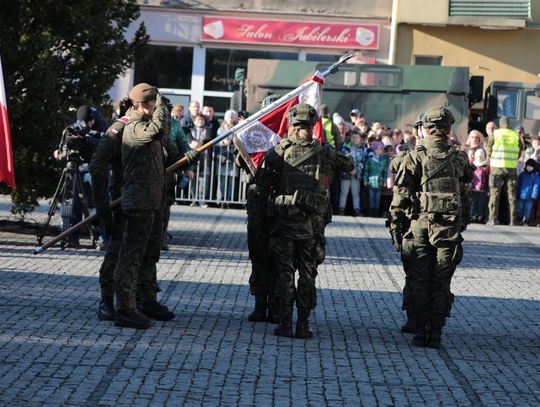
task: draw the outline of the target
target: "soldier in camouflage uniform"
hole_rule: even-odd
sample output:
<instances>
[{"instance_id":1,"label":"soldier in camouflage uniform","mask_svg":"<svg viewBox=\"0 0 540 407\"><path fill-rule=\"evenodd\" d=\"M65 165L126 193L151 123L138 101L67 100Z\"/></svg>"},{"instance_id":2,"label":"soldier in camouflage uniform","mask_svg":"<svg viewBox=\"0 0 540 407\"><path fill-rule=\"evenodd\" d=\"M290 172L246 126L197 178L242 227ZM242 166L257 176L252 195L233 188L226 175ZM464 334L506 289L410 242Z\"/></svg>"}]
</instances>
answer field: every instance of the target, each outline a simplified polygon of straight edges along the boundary
<instances>
[{"instance_id":1,"label":"soldier in camouflage uniform","mask_svg":"<svg viewBox=\"0 0 540 407\"><path fill-rule=\"evenodd\" d=\"M98 311L98 318L102 320L115 320L114 299L114 272L120 248L123 223L122 209L119 205L111 211L109 207L109 192L111 200L120 199L122 180L122 162L121 157L122 135L125 125L130 118L125 114L131 106L131 101L127 98L120 102L120 117L109 128L97 147L89 167L92 178L92 195L97 214L105 224L110 238L109 244L99 271L99 279L101 290L101 299ZM110 188L109 186L109 165L111 169Z\"/></svg>"},{"instance_id":2,"label":"soldier in camouflage uniform","mask_svg":"<svg viewBox=\"0 0 540 407\"><path fill-rule=\"evenodd\" d=\"M268 215L268 205L260 191L254 183L250 183L247 190L247 239L249 255L252 266L252 270L249 281L251 294L255 297L255 310L248 316L248 320L254 322L259 322L266 321L277 322L278 317L273 299L273 295L275 279L272 272L272 268L268 248L271 219Z\"/></svg>"},{"instance_id":3,"label":"soldier in camouflage uniform","mask_svg":"<svg viewBox=\"0 0 540 407\"><path fill-rule=\"evenodd\" d=\"M295 301L298 315L295 338L311 338L313 334L309 327L308 319L312 309L316 307L316 292L315 281L318 266L325 258L325 244L324 229L331 219L331 210L326 190L327 178L333 175L335 171L351 171L354 167L352 159L339 153L331 145L322 145L312 137L312 129L317 119L317 113L314 108L307 104L301 103L291 108L288 117L289 126L288 137L281 140L277 146L268 151L256 174L254 187L258 206L266 205L269 198L274 203L270 233L269 250L272 259L276 276L275 299L279 307L279 324L274 333L279 336L292 337L292 308ZM298 287L294 286L295 270L299 272Z\"/></svg>"},{"instance_id":4,"label":"soldier in camouflage uniform","mask_svg":"<svg viewBox=\"0 0 540 407\"><path fill-rule=\"evenodd\" d=\"M410 322L417 328L412 343L415 346L438 348L441 342L442 329L445 324L451 302L450 283L456 268L462 258L461 233L465 228L469 215L464 212L468 209L464 203L467 199L466 186L472 181L473 172L466 155L448 144L447 135L454 120L452 115L446 108L432 107L425 112L422 130L425 140L416 149L404 157L398 167L391 207L390 232L396 249L400 250L405 261L413 283L410 292Z\"/></svg>"},{"instance_id":5,"label":"soldier in camouflage uniform","mask_svg":"<svg viewBox=\"0 0 540 407\"><path fill-rule=\"evenodd\" d=\"M405 333L415 333L416 328L411 321L410 311L412 290L414 286L407 257L402 254L401 258L403 265L405 276L405 284L403 290L402 310L406 311L407 319L405 324L401 327L401 331ZM411 143L404 143L398 154L391 159L390 167L390 171L395 174L397 173L400 165L408 154L415 149L415 145ZM415 139L419 138L418 133L421 132L422 122L424 116L422 112L416 119L413 125L413 134ZM400 228L403 233L407 231L410 225L410 212L408 212L402 222ZM400 243L396 242L395 243L397 251L401 251ZM390 228L390 218L385 225Z\"/></svg>"},{"instance_id":6,"label":"soldier in camouflage uniform","mask_svg":"<svg viewBox=\"0 0 540 407\"><path fill-rule=\"evenodd\" d=\"M119 326L146 329L154 325L156 319L166 321L174 318L174 314L157 301L158 286L156 272L156 264L159 260L162 238L165 189L165 161L164 148L168 139L167 135L169 112L165 103L157 92L156 88L144 83L135 86L128 94L134 105L129 121L124 128L122 144L123 183L121 192L124 223L121 247L115 273L118 279L116 294L118 303L116 314L115 325ZM141 297L141 312L137 309L136 302L137 288Z\"/></svg>"}]
</instances>

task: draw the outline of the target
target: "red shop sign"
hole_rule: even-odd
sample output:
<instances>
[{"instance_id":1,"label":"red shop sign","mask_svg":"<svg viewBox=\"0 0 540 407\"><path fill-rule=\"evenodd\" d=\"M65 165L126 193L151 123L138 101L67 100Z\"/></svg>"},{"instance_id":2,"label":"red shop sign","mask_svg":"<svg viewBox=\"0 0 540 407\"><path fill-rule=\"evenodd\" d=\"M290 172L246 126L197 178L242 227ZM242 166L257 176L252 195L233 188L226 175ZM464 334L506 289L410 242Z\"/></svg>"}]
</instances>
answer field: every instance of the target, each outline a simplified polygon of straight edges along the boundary
<instances>
[{"instance_id":1,"label":"red shop sign","mask_svg":"<svg viewBox=\"0 0 540 407\"><path fill-rule=\"evenodd\" d=\"M305 46L352 49L379 49L379 24L334 24L288 21L256 20L203 17L202 40L214 42L244 43Z\"/></svg>"}]
</instances>

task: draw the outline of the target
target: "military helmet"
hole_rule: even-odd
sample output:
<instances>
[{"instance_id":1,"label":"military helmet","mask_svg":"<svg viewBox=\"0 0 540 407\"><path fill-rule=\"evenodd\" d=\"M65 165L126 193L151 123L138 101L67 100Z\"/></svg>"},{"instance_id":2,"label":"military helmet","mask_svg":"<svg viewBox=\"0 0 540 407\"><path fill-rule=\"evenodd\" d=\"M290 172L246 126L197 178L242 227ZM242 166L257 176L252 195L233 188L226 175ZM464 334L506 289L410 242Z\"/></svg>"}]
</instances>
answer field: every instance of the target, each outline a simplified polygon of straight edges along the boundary
<instances>
[{"instance_id":1,"label":"military helmet","mask_svg":"<svg viewBox=\"0 0 540 407\"><path fill-rule=\"evenodd\" d=\"M421 113L420 113L414 121L413 126L413 128L417 129L423 125L423 121L425 116L425 113L423 112Z\"/></svg>"},{"instance_id":2,"label":"military helmet","mask_svg":"<svg viewBox=\"0 0 540 407\"><path fill-rule=\"evenodd\" d=\"M424 127L429 128L436 128L449 129L455 120L451 112L447 108L440 106L433 106L428 109L424 114L423 121L422 123Z\"/></svg>"},{"instance_id":3,"label":"military helmet","mask_svg":"<svg viewBox=\"0 0 540 407\"><path fill-rule=\"evenodd\" d=\"M288 113L287 119L289 124L294 126L299 125L305 125L314 126L318 119L318 114L314 107L306 103L299 103L291 108Z\"/></svg>"}]
</instances>

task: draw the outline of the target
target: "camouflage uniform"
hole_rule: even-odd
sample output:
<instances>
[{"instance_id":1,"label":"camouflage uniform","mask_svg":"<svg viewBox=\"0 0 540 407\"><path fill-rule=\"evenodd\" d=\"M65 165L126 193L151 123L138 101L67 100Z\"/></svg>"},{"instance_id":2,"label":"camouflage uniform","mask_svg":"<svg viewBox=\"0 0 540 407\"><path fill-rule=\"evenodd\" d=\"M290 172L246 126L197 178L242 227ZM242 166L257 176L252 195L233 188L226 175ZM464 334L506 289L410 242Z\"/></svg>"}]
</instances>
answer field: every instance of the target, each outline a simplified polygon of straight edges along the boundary
<instances>
[{"instance_id":1,"label":"camouflage uniform","mask_svg":"<svg viewBox=\"0 0 540 407\"><path fill-rule=\"evenodd\" d=\"M118 309L123 311L122 315L136 315L136 299L137 287L141 296L143 314L157 319L168 320L173 318L174 314L157 302L157 294L159 287L157 283L156 264L159 260L160 254L163 223L163 211L165 196L165 156L164 152L168 139L167 134L169 113L165 105L158 101L153 116L149 117L138 111L133 111L124 129L122 144L123 183L122 188L122 207L124 215L124 224L121 247L115 273L118 277L118 284L116 293L119 305ZM119 316L117 311L116 322L119 326ZM146 327L151 326L151 321Z\"/></svg>"},{"instance_id":2,"label":"camouflage uniform","mask_svg":"<svg viewBox=\"0 0 540 407\"><path fill-rule=\"evenodd\" d=\"M273 299L274 284L275 280L272 271L271 260L269 254L269 232L271 219L268 215L268 206L265 197L253 182L248 185L247 194L247 240L249 255L252 266L252 271L249 279L250 291L255 298L255 310L249 315L248 319L253 322L271 320L277 317L275 310Z\"/></svg>"},{"instance_id":3,"label":"camouflage uniform","mask_svg":"<svg viewBox=\"0 0 540 407\"><path fill-rule=\"evenodd\" d=\"M413 283L408 293L410 301L407 306L410 313L410 321L416 328L416 334L412 341L414 346L427 346L436 348L440 345L441 334L452 299L450 288L451 279L462 258L461 233L464 229L469 216L465 202L468 198L466 191L466 185L471 182L473 173L466 155L448 144L446 135L450 128L453 118L448 110L443 108L430 108L425 115L423 125L429 135L422 144L404 157L398 167L391 210L390 229L395 245L400 249L409 274Z\"/></svg>"},{"instance_id":4,"label":"camouflage uniform","mask_svg":"<svg viewBox=\"0 0 540 407\"><path fill-rule=\"evenodd\" d=\"M298 318L295 337L300 338L312 337L308 322L309 313L316 307L316 291L315 282L318 264L321 264L325 256L325 244L324 229L331 219L331 210L326 191L327 180L336 170L351 171L354 167L352 159L339 153L330 145L321 146L319 142L312 139L312 129L317 117L316 111L310 105L300 104L291 109L288 117L290 126L287 138L281 140L277 146L268 151L255 177L255 192L260 195L259 206L265 205L268 198L274 203L270 233L269 249L276 275L275 299L279 306L279 325L274 334L281 336L292 336L292 306L295 301L298 311ZM295 289L294 278L296 269L299 273L298 286Z\"/></svg>"},{"instance_id":5,"label":"camouflage uniform","mask_svg":"<svg viewBox=\"0 0 540 407\"><path fill-rule=\"evenodd\" d=\"M489 200L488 204L489 214L488 224L493 225L498 223L500 200L504 185L507 187L507 193L509 213L509 221L510 225L517 225L517 180L518 176L517 172L518 160L524 148L523 141L517 132L508 128L509 124L507 118L501 116L500 121L501 128L495 130L493 134L490 134L486 150L488 158L490 158L489 191Z\"/></svg>"},{"instance_id":6,"label":"camouflage uniform","mask_svg":"<svg viewBox=\"0 0 540 407\"><path fill-rule=\"evenodd\" d=\"M114 295L114 273L120 248L123 224L123 216L121 207L115 207L111 214L109 210L109 192L111 200L120 199L123 173L121 155L122 137L123 129L129 118L125 116L112 123L106 134L97 147L89 167L92 178L92 191L94 203L98 214L103 218L110 228L109 232L110 238L109 244L99 271L99 278L102 299L98 316L102 319L114 319L113 299ZM111 169L110 188L109 186L109 164Z\"/></svg>"}]
</instances>

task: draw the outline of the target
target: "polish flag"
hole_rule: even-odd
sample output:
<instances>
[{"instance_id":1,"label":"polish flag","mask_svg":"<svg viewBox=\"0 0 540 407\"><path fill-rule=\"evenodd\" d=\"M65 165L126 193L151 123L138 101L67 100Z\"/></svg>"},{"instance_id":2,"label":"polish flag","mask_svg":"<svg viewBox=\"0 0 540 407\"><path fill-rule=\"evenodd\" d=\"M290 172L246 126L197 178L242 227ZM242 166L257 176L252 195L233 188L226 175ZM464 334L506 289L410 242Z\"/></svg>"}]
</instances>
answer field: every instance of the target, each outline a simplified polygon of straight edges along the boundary
<instances>
[{"instance_id":1,"label":"polish flag","mask_svg":"<svg viewBox=\"0 0 540 407\"><path fill-rule=\"evenodd\" d=\"M10 129L7 112L7 103L4 84L1 60L0 61L0 181L9 184L14 190L16 186L15 183L14 166L11 143Z\"/></svg>"},{"instance_id":2,"label":"polish flag","mask_svg":"<svg viewBox=\"0 0 540 407\"><path fill-rule=\"evenodd\" d=\"M289 101L270 112L245 128L235 133L242 145L244 150L248 153L252 160L254 165L258 168L265 154L269 149L278 144L282 137L287 134L288 128L287 115L290 109L295 105L301 103L307 103L314 107L318 113L319 119L313 130L313 137L323 143L324 141L324 131L322 126L321 115L320 88L325 79L318 72L313 76L307 82L311 81L312 85L299 95L294 97Z\"/></svg>"}]
</instances>

